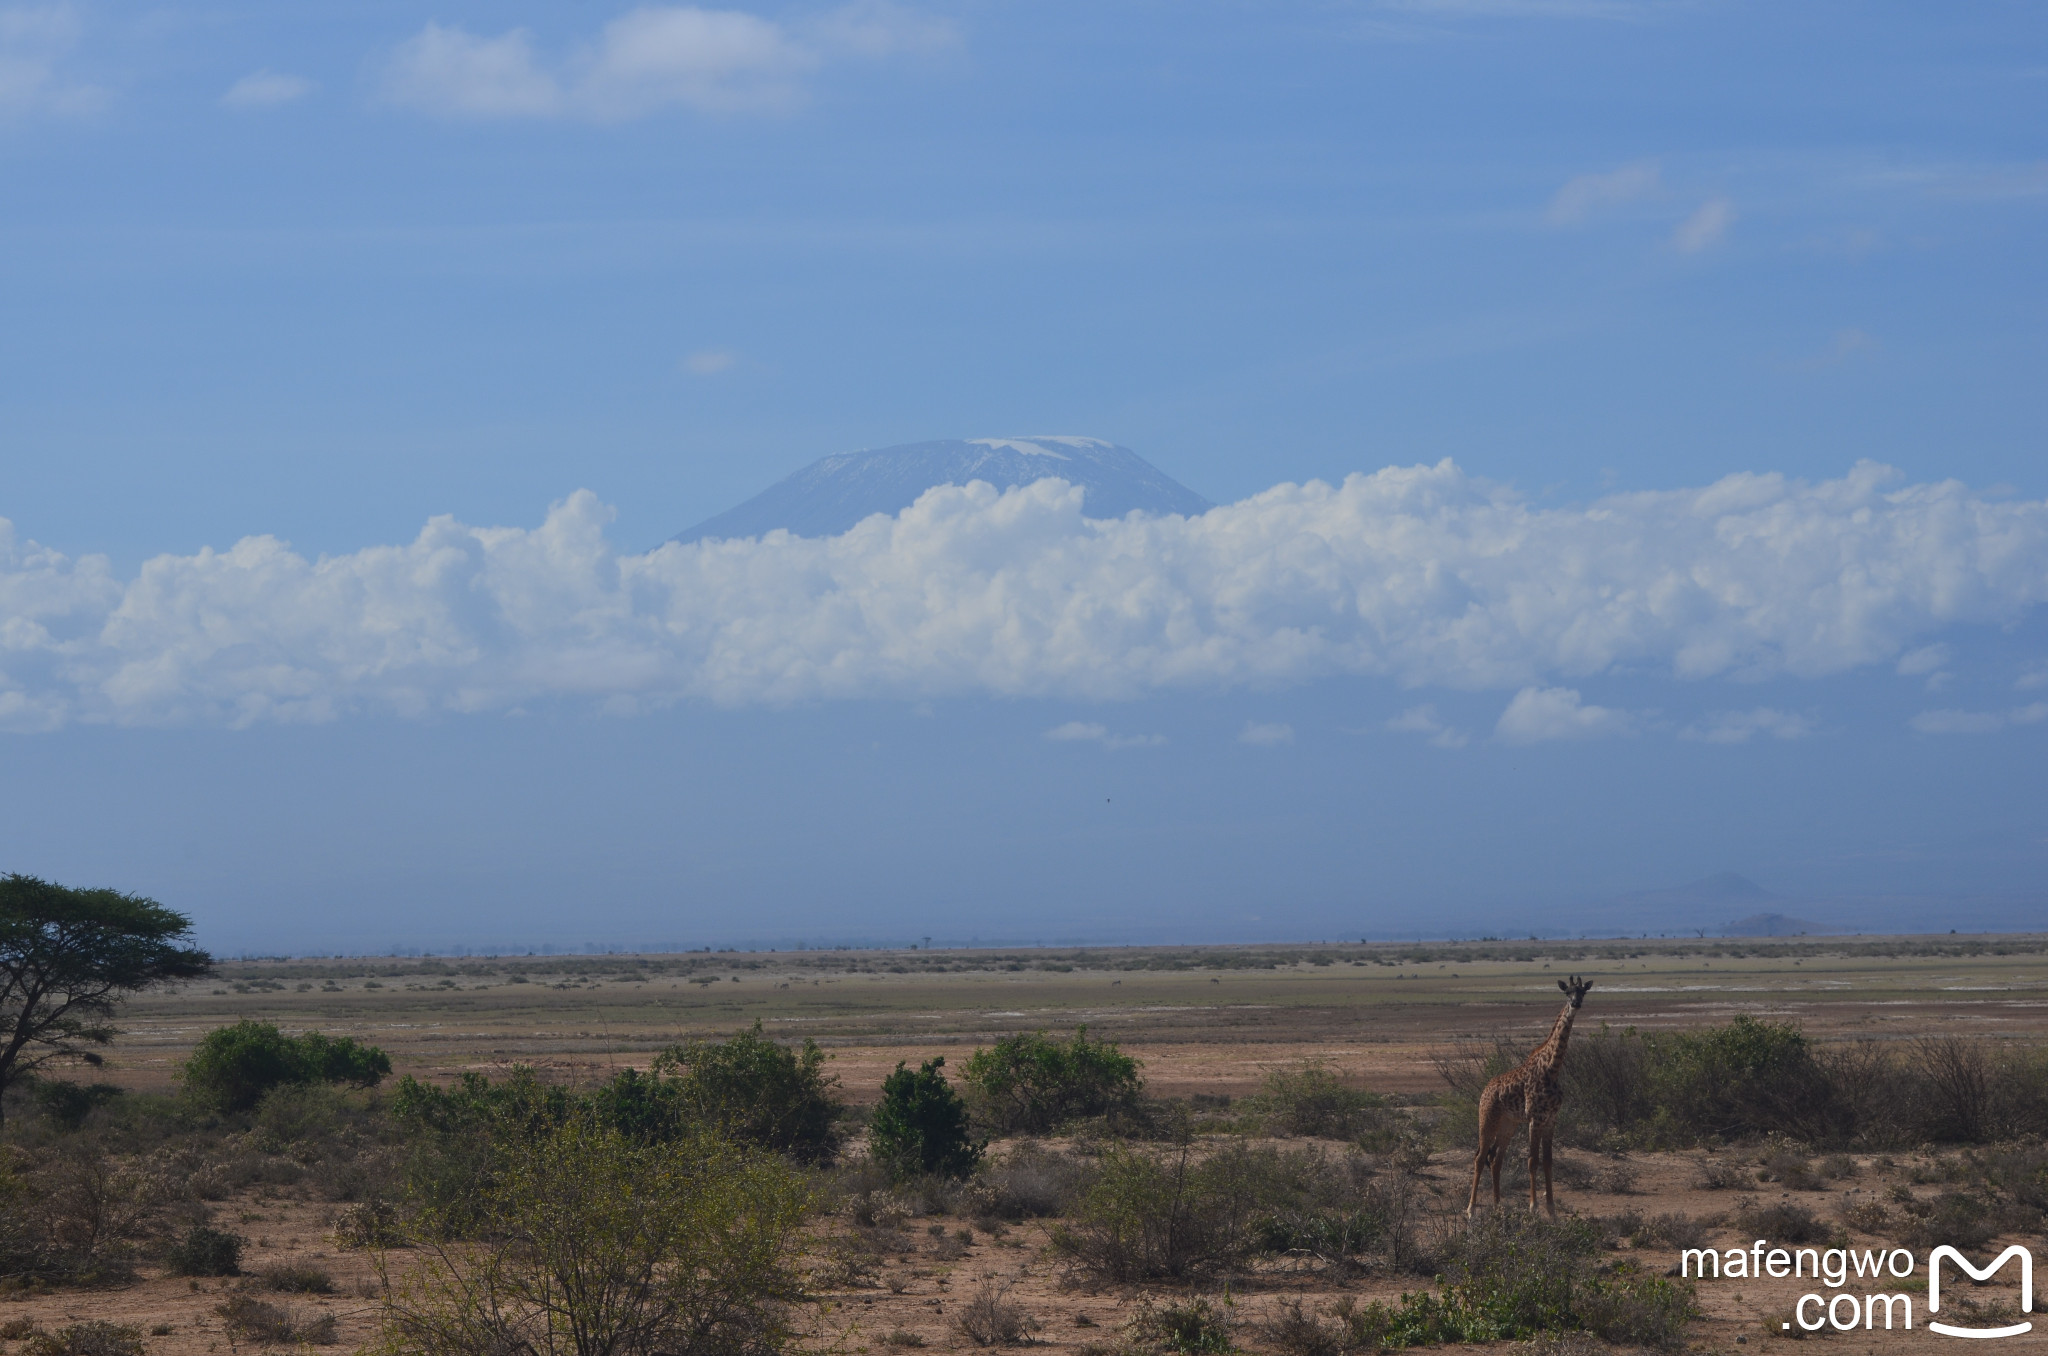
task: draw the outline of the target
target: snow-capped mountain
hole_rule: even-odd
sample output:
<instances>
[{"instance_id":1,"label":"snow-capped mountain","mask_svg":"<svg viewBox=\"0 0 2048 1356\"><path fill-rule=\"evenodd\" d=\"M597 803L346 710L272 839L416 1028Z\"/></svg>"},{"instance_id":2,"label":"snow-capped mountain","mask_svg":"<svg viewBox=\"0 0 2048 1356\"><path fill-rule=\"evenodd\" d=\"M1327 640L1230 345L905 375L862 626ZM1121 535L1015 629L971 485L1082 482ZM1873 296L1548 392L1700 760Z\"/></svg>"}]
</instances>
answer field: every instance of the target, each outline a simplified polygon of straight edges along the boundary
<instances>
[{"instance_id":1,"label":"snow-capped mountain","mask_svg":"<svg viewBox=\"0 0 2048 1356\"><path fill-rule=\"evenodd\" d=\"M1093 518L1117 518L1135 509L1156 514L1200 514L1212 503L1170 478L1126 448L1093 438L1065 436L936 440L824 457L734 508L678 534L673 540L686 543L702 539L755 537L782 527L801 537L840 534L871 514L900 512L930 487L982 480L1001 490L1057 477L1084 489L1084 513Z\"/></svg>"}]
</instances>

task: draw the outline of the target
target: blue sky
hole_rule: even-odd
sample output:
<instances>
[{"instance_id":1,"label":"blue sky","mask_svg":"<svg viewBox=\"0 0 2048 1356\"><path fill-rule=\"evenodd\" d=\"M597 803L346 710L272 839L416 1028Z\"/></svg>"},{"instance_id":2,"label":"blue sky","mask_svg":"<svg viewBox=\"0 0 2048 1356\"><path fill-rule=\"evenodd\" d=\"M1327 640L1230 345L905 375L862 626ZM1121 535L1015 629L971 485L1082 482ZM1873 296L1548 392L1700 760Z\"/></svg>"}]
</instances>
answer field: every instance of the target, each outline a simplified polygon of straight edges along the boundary
<instances>
[{"instance_id":1,"label":"blue sky","mask_svg":"<svg viewBox=\"0 0 2048 1356\"><path fill-rule=\"evenodd\" d=\"M651 7L566 5L0 6L0 718L0 867L145 891L192 911L221 947L1296 936L1605 925L1602 900L1731 869L1842 925L2009 925L2041 904L2048 682L2043 233L2048 197L2048 24L2034 7L1583 2ZM1056 498L939 502L888 540L687 560L639 554L822 454L920 438L1078 433L1122 442L1230 510L1204 529L1094 534Z\"/></svg>"}]
</instances>

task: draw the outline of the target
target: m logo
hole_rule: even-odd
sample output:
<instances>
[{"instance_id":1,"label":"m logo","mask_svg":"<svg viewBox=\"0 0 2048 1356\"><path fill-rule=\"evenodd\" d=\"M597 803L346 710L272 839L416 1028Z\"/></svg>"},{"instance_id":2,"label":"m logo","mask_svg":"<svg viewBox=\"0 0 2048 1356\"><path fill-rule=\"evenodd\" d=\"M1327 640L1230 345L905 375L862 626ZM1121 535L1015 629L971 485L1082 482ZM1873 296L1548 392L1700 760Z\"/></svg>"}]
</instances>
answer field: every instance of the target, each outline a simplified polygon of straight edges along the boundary
<instances>
[{"instance_id":1,"label":"m logo","mask_svg":"<svg viewBox=\"0 0 2048 1356\"><path fill-rule=\"evenodd\" d=\"M1928 1310L1931 1315L1940 1311L1941 1263L1944 1258L1950 1259L1975 1281L1987 1281L2008 1261L2016 1258L2020 1261L2021 1311L2032 1313L2032 1258L2030 1250L2020 1244L2010 1247L1986 1267L1979 1269L1952 1246L1944 1245L1934 1249L1929 1258ZM1997 1328L1966 1328L1930 1320L1928 1327L1933 1331L1947 1335L1968 1338L1994 1338L2018 1335L2031 1331L2032 1323L2028 1321Z\"/></svg>"}]
</instances>

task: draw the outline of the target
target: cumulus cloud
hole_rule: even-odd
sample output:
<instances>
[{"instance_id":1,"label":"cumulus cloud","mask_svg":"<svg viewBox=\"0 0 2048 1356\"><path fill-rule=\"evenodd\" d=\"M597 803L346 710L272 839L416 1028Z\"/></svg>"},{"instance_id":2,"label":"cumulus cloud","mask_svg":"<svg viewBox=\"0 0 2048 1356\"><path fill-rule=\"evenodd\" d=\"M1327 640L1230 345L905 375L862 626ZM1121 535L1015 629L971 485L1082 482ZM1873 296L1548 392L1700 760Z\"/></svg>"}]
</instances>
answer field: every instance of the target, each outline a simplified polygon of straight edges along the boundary
<instances>
[{"instance_id":1,"label":"cumulus cloud","mask_svg":"<svg viewBox=\"0 0 2048 1356\"><path fill-rule=\"evenodd\" d=\"M1256 746L1270 747L1293 744L1296 735L1290 724L1277 723L1248 722L1237 737L1239 743Z\"/></svg>"},{"instance_id":2,"label":"cumulus cloud","mask_svg":"<svg viewBox=\"0 0 2048 1356\"><path fill-rule=\"evenodd\" d=\"M1044 737L1049 740L1064 742L1095 742L1113 750L1135 747L1163 746L1167 741L1163 735L1120 735L1110 732L1107 727L1099 723L1070 721L1046 731Z\"/></svg>"},{"instance_id":3,"label":"cumulus cloud","mask_svg":"<svg viewBox=\"0 0 2048 1356\"><path fill-rule=\"evenodd\" d=\"M607 541L608 510L588 491L570 495L533 528L471 526L437 517L411 542L310 560L271 536L145 562L133 578L117 578L104 558L71 559L0 529L0 692L11 723L320 720L358 711L491 711L551 697L588 700L618 711L685 699L737 704L980 693L1107 699L1171 690L1270 687L1337 675L1376 675L1410 687L1520 690L1502 737L1556 725L1587 734L1627 719L1569 698L1571 681L1624 669L1690 679L1818 676L1897 660L1956 624L2007 624L2048 599L2048 503L1978 495L1956 482L1910 485L1874 464L1817 484L1747 473L1701 488L1614 495L1577 507L1544 507L1445 462L1276 488L1194 518L1084 519L1080 491L1053 479L999 493L985 484L933 489L896 517L874 516L839 537L707 541L627 555Z\"/></svg>"},{"instance_id":4,"label":"cumulus cloud","mask_svg":"<svg viewBox=\"0 0 2048 1356\"><path fill-rule=\"evenodd\" d=\"M316 88L315 83L303 77L266 71L258 71L235 82L221 97L222 106L239 111L245 111L278 106L304 98Z\"/></svg>"},{"instance_id":5,"label":"cumulus cloud","mask_svg":"<svg viewBox=\"0 0 2048 1356\"><path fill-rule=\"evenodd\" d=\"M106 104L106 91L70 76L65 67L79 43L83 29L75 8L66 4L21 7L0 7L0 118L40 114L73 115L95 112Z\"/></svg>"},{"instance_id":6,"label":"cumulus cloud","mask_svg":"<svg viewBox=\"0 0 2048 1356\"><path fill-rule=\"evenodd\" d=\"M1637 725L1636 717L1626 711L1585 704L1575 689L1524 687L1511 701L1496 724L1496 736L1508 743L1524 744L1562 740L1597 738L1634 733Z\"/></svg>"},{"instance_id":7,"label":"cumulus cloud","mask_svg":"<svg viewBox=\"0 0 2048 1356\"><path fill-rule=\"evenodd\" d=\"M1610 171L1576 176L1559 188L1549 204L1547 218L1554 225L1569 225L1581 223L1604 209L1653 195L1660 188L1660 169L1657 161L1645 159Z\"/></svg>"},{"instance_id":8,"label":"cumulus cloud","mask_svg":"<svg viewBox=\"0 0 2048 1356\"><path fill-rule=\"evenodd\" d=\"M1445 748L1461 748L1469 742L1469 736L1463 731L1441 721L1433 704L1424 704L1407 709L1400 715L1386 722L1385 728L1390 732L1425 735L1434 746Z\"/></svg>"},{"instance_id":9,"label":"cumulus cloud","mask_svg":"<svg viewBox=\"0 0 2048 1356\"><path fill-rule=\"evenodd\" d=\"M1719 244L1736 218L1732 204L1726 198L1715 198L1705 203L1678 226L1672 235L1672 246L1682 253L1697 253Z\"/></svg>"},{"instance_id":10,"label":"cumulus cloud","mask_svg":"<svg viewBox=\"0 0 2048 1356\"><path fill-rule=\"evenodd\" d=\"M806 77L829 61L847 57L874 58L939 50L958 40L952 25L880 0L861 0L803 24L783 23L743 11L683 6L642 6L615 18L590 39L557 57L541 53L528 30L515 29L492 38L431 22L394 51L384 73L384 95L390 103L440 115L475 118L578 117L602 121L631 120L674 106L721 114L787 111L803 102Z\"/></svg>"},{"instance_id":11,"label":"cumulus cloud","mask_svg":"<svg viewBox=\"0 0 2048 1356\"><path fill-rule=\"evenodd\" d=\"M1813 722L1804 715L1761 707L1752 710L1718 712L1680 732L1681 738L1720 744L1748 743L1757 734L1783 740L1803 739L1813 732Z\"/></svg>"}]
</instances>

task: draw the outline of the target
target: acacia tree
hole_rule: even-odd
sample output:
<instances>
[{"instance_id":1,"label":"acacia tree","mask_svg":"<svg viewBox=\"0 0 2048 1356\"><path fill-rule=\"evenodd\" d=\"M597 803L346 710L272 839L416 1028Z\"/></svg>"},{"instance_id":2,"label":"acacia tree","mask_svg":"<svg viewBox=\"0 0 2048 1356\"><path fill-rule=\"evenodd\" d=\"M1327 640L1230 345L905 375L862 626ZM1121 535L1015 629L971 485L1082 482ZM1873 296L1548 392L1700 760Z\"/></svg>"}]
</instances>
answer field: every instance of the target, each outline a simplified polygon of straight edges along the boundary
<instances>
[{"instance_id":1,"label":"acacia tree","mask_svg":"<svg viewBox=\"0 0 2048 1356\"><path fill-rule=\"evenodd\" d=\"M21 874L0 876L0 1093L51 1060L74 1058L100 1062L89 1047L109 1044L116 1032L109 1021L121 999L162 984L207 975L214 963L206 951L190 946L191 920L153 900L108 889L73 889Z\"/></svg>"}]
</instances>

